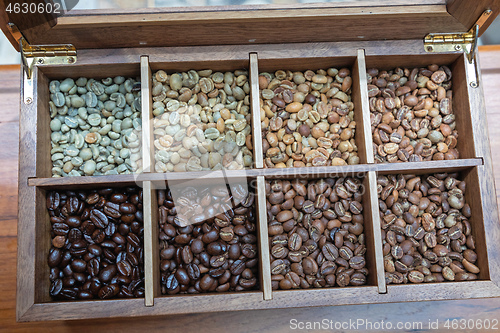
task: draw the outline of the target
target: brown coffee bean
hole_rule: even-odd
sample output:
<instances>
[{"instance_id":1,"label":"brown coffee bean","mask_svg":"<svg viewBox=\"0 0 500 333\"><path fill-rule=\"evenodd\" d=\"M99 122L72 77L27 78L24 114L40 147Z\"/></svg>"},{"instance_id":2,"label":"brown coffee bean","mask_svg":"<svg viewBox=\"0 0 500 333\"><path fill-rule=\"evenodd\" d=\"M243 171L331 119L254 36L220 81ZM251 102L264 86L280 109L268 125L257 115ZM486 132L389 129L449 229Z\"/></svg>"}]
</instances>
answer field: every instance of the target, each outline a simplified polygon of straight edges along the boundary
<instances>
[{"instance_id":1,"label":"brown coffee bean","mask_svg":"<svg viewBox=\"0 0 500 333\"><path fill-rule=\"evenodd\" d=\"M421 273L421 272L414 270L413 270L409 272L408 276L408 280L413 283L420 283L424 282L424 274Z\"/></svg>"}]
</instances>

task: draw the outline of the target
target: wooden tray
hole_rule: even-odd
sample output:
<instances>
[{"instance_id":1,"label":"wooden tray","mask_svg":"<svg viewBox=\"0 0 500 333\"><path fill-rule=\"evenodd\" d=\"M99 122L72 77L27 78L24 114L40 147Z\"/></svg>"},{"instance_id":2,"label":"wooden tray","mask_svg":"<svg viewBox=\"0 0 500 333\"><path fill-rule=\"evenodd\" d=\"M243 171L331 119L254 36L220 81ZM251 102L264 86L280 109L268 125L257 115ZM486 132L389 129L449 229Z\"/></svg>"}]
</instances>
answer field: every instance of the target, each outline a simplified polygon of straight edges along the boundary
<instances>
[{"instance_id":1,"label":"wooden tray","mask_svg":"<svg viewBox=\"0 0 500 333\"><path fill-rule=\"evenodd\" d=\"M152 10L136 13L125 12L108 15L92 12L59 18L55 27L41 27L51 34L31 30L23 32L30 42L44 44L63 40L78 48L78 61L71 65L37 65L33 70L34 96L31 104L21 103L17 293L17 317L19 321L29 321L128 316L139 316L275 308L491 297L500 296L500 267L496 260L500 255L500 226L497 209L482 87L472 88L473 69L462 52L431 54L424 51L423 38L429 32L467 31L486 8L492 9L495 17L500 9L499 1L479 1L472 5L465 1L422 1L410 7L394 0L379 6L370 5L369 14L366 2L279 7L264 6L254 12L245 7L232 8L172 10L168 13ZM154 173L145 172L139 176L129 175L51 178L48 82L52 79L87 77L102 78L115 75L140 76L142 83L142 148L144 169L154 164L151 121L151 73L159 69L175 71L208 69L219 70L249 69L250 73L255 168L221 172ZM256 181L260 274L260 291L196 295L163 296L160 292L156 184L194 179L224 179ZM366 190L363 200L369 274L366 286L339 288L280 291L272 291L264 184L266 179L305 177L311 179L343 175L362 175ZM47 257L50 246L50 224L45 205L46 191L52 189L96 188L108 186L122 186L136 183L144 188L144 204L145 298L109 300L54 302L50 299ZM385 285L376 178L378 174L416 173L425 174L436 172L458 172L468 183L467 200L473 212L471 222L475 235L481 272L477 281L423 284ZM263 164L258 82L258 72L282 69L299 70L326 68L334 66L351 67L353 80L352 96L355 104L356 136L360 159L360 165L315 168L265 169ZM450 66L453 72L453 104L459 135L460 160L385 164L374 164L368 102L366 69L372 67L386 69L401 66L421 66L433 63ZM166 39L153 31L168 29L170 35L175 36L175 29L184 24L191 24L185 39ZM314 26L323 23L322 30L337 29L353 22L361 23L354 29L342 29L342 35L318 34ZM412 26L402 40L394 40L394 32ZM112 38L125 30L131 33L130 39ZM96 36L104 28L106 37L90 39L84 36ZM283 25L276 30L276 17ZM207 24L214 29L206 36ZM310 29L300 29L301 24Z\"/></svg>"}]
</instances>

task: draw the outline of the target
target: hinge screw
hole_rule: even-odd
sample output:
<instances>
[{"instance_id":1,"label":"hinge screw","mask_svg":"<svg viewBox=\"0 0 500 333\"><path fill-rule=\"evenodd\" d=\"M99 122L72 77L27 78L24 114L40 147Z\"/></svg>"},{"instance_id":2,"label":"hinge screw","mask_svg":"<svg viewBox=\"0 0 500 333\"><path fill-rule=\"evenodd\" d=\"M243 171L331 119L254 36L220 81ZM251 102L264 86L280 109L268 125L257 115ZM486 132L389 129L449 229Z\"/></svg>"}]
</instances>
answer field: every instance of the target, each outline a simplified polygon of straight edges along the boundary
<instances>
[{"instance_id":1,"label":"hinge screw","mask_svg":"<svg viewBox=\"0 0 500 333\"><path fill-rule=\"evenodd\" d=\"M73 57L68 57L68 63L69 63L71 64L75 62L75 58Z\"/></svg>"},{"instance_id":2,"label":"hinge screw","mask_svg":"<svg viewBox=\"0 0 500 333\"><path fill-rule=\"evenodd\" d=\"M470 86L473 88L477 88L478 86L477 82L470 82Z\"/></svg>"},{"instance_id":3,"label":"hinge screw","mask_svg":"<svg viewBox=\"0 0 500 333\"><path fill-rule=\"evenodd\" d=\"M433 52L433 46L427 46L427 51L431 52L432 50Z\"/></svg>"},{"instance_id":4,"label":"hinge screw","mask_svg":"<svg viewBox=\"0 0 500 333\"><path fill-rule=\"evenodd\" d=\"M41 59L38 59L37 63L39 64L43 64L44 63L44 59L43 58L39 58Z\"/></svg>"},{"instance_id":5,"label":"hinge screw","mask_svg":"<svg viewBox=\"0 0 500 333\"><path fill-rule=\"evenodd\" d=\"M33 101L34 100L30 97L28 97L25 99L25 103L27 104L31 104Z\"/></svg>"},{"instance_id":6,"label":"hinge screw","mask_svg":"<svg viewBox=\"0 0 500 333\"><path fill-rule=\"evenodd\" d=\"M456 51L460 51L461 50L461 46L459 45L455 45L455 47L454 47Z\"/></svg>"}]
</instances>

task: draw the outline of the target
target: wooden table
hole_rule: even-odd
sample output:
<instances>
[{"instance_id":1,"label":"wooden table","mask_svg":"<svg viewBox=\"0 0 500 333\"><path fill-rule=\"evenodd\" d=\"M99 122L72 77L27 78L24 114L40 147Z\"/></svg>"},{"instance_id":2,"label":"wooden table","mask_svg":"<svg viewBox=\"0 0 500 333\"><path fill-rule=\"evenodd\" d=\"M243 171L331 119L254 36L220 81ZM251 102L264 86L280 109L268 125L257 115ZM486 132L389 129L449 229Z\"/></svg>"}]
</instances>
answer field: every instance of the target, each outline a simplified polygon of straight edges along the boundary
<instances>
[{"instance_id":1,"label":"wooden table","mask_svg":"<svg viewBox=\"0 0 500 333\"><path fill-rule=\"evenodd\" d=\"M500 298L476 300L422 302L414 303L377 304L350 306L266 310L188 315L174 317L109 319L82 321L63 321L36 323L15 323L16 262L17 244L17 188L19 111L19 66L0 66L0 259L0 332L70 332L91 332L95 330L110 332L140 331L183 332L264 332L288 332L300 322L317 321L333 321L333 328L329 332L335 331L335 323L339 325L343 324L342 331L352 331L351 323L359 323L358 330L363 332L370 327L384 331L380 325L392 324L394 330L399 322L424 331L428 330L430 322L434 324L438 321L440 330L446 330L445 325L447 319L464 319L500 320ZM481 47L480 52L483 84L486 100L488 123L496 183L500 184L500 96L500 45L491 47ZM497 186L497 200L500 195L500 186ZM458 329L453 332L467 331ZM496 330L500 330L499 322Z\"/></svg>"}]
</instances>

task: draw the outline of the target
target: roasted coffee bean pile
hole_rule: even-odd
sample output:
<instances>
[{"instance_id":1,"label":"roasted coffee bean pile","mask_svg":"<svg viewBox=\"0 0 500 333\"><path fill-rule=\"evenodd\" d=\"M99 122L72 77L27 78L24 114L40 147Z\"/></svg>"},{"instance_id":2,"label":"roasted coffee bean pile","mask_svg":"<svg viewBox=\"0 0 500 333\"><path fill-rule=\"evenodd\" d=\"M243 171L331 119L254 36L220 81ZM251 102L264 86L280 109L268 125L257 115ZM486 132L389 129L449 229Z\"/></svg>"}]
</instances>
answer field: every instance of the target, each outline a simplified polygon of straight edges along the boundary
<instances>
[{"instance_id":1,"label":"roasted coffee bean pile","mask_svg":"<svg viewBox=\"0 0 500 333\"><path fill-rule=\"evenodd\" d=\"M363 187L359 178L332 178L316 180L274 180L266 182L266 189L269 241L271 254L272 289L301 289L339 286L344 287L350 285L357 286L366 284L367 269L365 258L366 247L365 242L362 199Z\"/></svg>"},{"instance_id":2,"label":"roasted coffee bean pile","mask_svg":"<svg viewBox=\"0 0 500 333\"><path fill-rule=\"evenodd\" d=\"M50 268L50 294L54 300L99 299L138 297L144 297L143 222L142 190L136 187L115 189L110 188L97 191L53 191L48 193L46 203L50 217L52 246L48 256L48 264Z\"/></svg>"},{"instance_id":3,"label":"roasted coffee bean pile","mask_svg":"<svg viewBox=\"0 0 500 333\"><path fill-rule=\"evenodd\" d=\"M476 280L480 271L476 265L477 257L475 250L475 242L469 219L472 215L470 206L465 202L466 183L457 179L458 174L449 174L444 173L425 176L401 175L378 176L378 188L382 233L385 274L387 283L413 283Z\"/></svg>"},{"instance_id":4,"label":"roasted coffee bean pile","mask_svg":"<svg viewBox=\"0 0 500 333\"><path fill-rule=\"evenodd\" d=\"M219 292L251 290L258 288L258 260L255 211L253 207L254 195L247 189L246 184L230 185L230 192L225 185L215 186L172 188L158 191L160 238L160 262L162 294Z\"/></svg>"},{"instance_id":5,"label":"roasted coffee bean pile","mask_svg":"<svg viewBox=\"0 0 500 333\"><path fill-rule=\"evenodd\" d=\"M298 72L279 70L273 73L260 73L259 81L264 161L264 167L271 168L316 166L334 166L352 164L359 164L358 150L355 140L356 123L354 119L354 104L351 99L351 89L353 82L350 70L346 68Z\"/></svg>"},{"instance_id":6,"label":"roasted coffee bean pile","mask_svg":"<svg viewBox=\"0 0 500 333\"><path fill-rule=\"evenodd\" d=\"M367 73L368 81L368 91L375 160L377 163L390 162L408 162L459 159L459 153L456 148L458 136L456 129L455 115L452 106L452 71L446 66L439 66L434 64L427 67L417 68L399 68L389 71L380 71L376 69L368 69Z\"/></svg>"}]
</instances>

